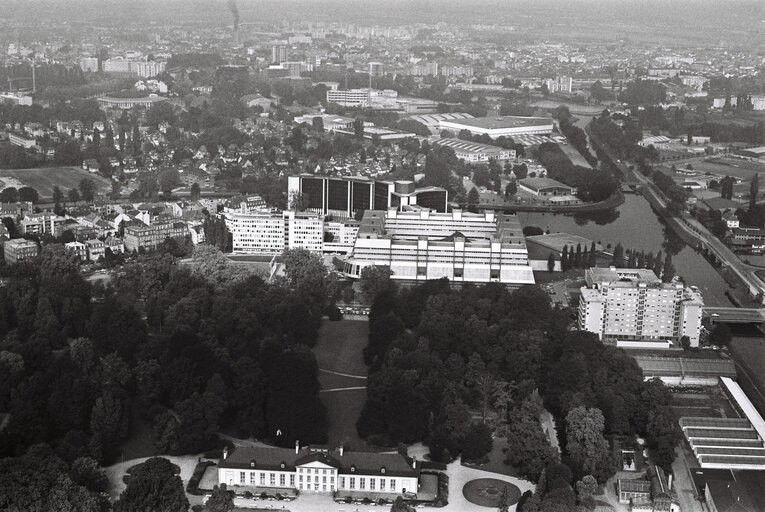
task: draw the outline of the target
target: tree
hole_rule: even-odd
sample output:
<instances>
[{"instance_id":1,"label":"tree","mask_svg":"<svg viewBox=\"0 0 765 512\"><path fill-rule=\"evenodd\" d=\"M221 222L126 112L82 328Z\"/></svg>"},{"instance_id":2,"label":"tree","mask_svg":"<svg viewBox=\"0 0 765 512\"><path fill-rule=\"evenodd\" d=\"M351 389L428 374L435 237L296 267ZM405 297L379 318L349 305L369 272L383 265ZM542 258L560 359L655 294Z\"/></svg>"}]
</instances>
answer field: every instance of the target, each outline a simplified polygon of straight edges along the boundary
<instances>
[{"instance_id":1,"label":"tree","mask_svg":"<svg viewBox=\"0 0 765 512\"><path fill-rule=\"evenodd\" d=\"M566 417L566 449L571 460L583 473L595 476L599 481L604 482L615 473L615 465L607 441L603 436L605 421L602 413L599 409L580 406L571 410Z\"/></svg>"},{"instance_id":2,"label":"tree","mask_svg":"<svg viewBox=\"0 0 765 512\"><path fill-rule=\"evenodd\" d=\"M75 188L73 188L68 191L68 200L76 204L80 199L80 195L79 191Z\"/></svg>"},{"instance_id":3,"label":"tree","mask_svg":"<svg viewBox=\"0 0 765 512\"><path fill-rule=\"evenodd\" d=\"M390 277L392 274L389 266L381 266L371 265L363 268L360 275L360 286L366 302L370 304L373 303L377 296L392 289L394 285Z\"/></svg>"},{"instance_id":4,"label":"tree","mask_svg":"<svg viewBox=\"0 0 765 512\"><path fill-rule=\"evenodd\" d=\"M189 507L189 502L186 496L180 476L180 469L165 458L154 457L135 467L130 475L126 488L114 505L114 512L124 512L156 510L161 510L169 512L186 512Z\"/></svg>"},{"instance_id":5,"label":"tree","mask_svg":"<svg viewBox=\"0 0 765 512\"><path fill-rule=\"evenodd\" d=\"M354 135L357 139L362 139L364 135L364 121L360 117L355 119L353 123Z\"/></svg>"},{"instance_id":6,"label":"tree","mask_svg":"<svg viewBox=\"0 0 765 512\"><path fill-rule=\"evenodd\" d=\"M111 187L111 193L110 195L112 200L116 200L115 201L119 199L121 195L121 188L122 186L120 182L116 180L112 180Z\"/></svg>"},{"instance_id":7,"label":"tree","mask_svg":"<svg viewBox=\"0 0 765 512\"><path fill-rule=\"evenodd\" d=\"M59 186L55 185L53 188L52 195L53 202L58 205L59 204L64 200L64 195Z\"/></svg>"},{"instance_id":8,"label":"tree","mask_svg":"<svg viewBox=\"0 0 765 512\"><path fill-rule=\"evenodd\" d=\"M555 258L554 253L551 252L548 256L547 265L548 271L550 272L554 272L556 259L555 261Z\"/></svg>"},{"instance_id":9,"label":"tree","mask_svg":"<svg viewBox=\"0 0 765 512\"><path fill-rule=\"evenodd\" d=\"M517 192L518 191L517 182L516 180L511 180L506 187L505 191L505 195L506 197L510 197L514 196Z\"/></svg>"},{"instance_id":10,"label":"tree","mask_svg":"<svg viewBox=\"0 0 765 512\"><path fill-rule=\"evenodd\" d=\"M0 202L7 203L14 203L19 201L19 191L14 187L5 187L0 193Z\"/></svg>"},{"instance_id":11,"label":"tree","mask_svg":"<svg viewBox=\"0 0 765 512\"><path fill-rule=\"evenodd\" d=\"M480 197L478 192L474 186L469 192L467 198L467 202L469 206L474 207L478 205L480 201Z\"/></svg>"},{"instance_id":12,"label":"tree","mask_svg":"<svg viewBox=\"0 0 765 512\"><path fill-rule=\"evenodd\" d=\"M234 509L233 491L228 491L225 482L219 485L221 486L215 485L209 498L205 504L206 510L213 512L229 512Z\"/></svg>"},{"instance_id":13,"label":"tree","mask_svg":"<svg viewBox=\"0 0 765 512\"><path fill-rule=\"evenodd\" d=\"M19 200L29 202L36 203L39 199L39 195L36 189L28 186L24 186L19 189Z\"/></svg>"},{"instance_id":14,"label":"tree","mask_svg":"<svg viewBox=\"0 0 765 512\"><path fill-rule=\"evenodd\" d=\"M196 182L191 185L190 192L190 197L192 201L196 201L200 199L201 195L200 185Z\"/></svg>"},{"instance_id":15,"label":"tree","mask_svg":"<svg viewBox=\"0 0 765 512\"><path fill-rule=\"evenodd\" d=\"M749 211L752 212L755 210L759 193L759 174L757 173L752 179L750 183L750 188L749 192L750 196L749 203Z\"/></svg>"},{"instance_id":16,"label":"tree","mask_svg":"<svg viewBox=\"0 0 765 512\"><path fill-rule=\"evenodd\" d=\"M585 475L581 480L576 483L577 502L591 511L595 505L594 495L597 489L597 481L595 477L591 475Z\"/></svg>"},{"instance_id":17,"label":"tree","mask_svg":"<svg viewBox=\"0 0 765 512\"><path fill-rule=\"evenodd\" d=\"M95 193L95 184L92 179L87 178L83 178L79 183L79 187L80 195L83 200L87 202L93 201Z\"/></svg>"},{"instance_id":18,"label":"tree","mask_svg":"<svg viewBox=\"0 0 765 512\"><path fill-rule=\"evenodd\" d=\"M671 282L674 277L675 273L675 269L672 263L672 258L670 253L668 252L665 257L664 264L662 269L662 273L661 277L662 281L666 283Z\"/></svg>"},{"instance_id":19,"label":"tree","mask_svg":"<svg viewBox=\"0 0 765 512\"><path fill-rule=\"evenodd\" d=\"M132 154L135 156L140 155L141 151L141 136L138 124L134 124L132 132Z\"/></svg>"},{"instance_id":20,"label":"tree","mask_svg":"<svg viewBox=\"0 0 765 512\"><path fill-rule=\"evenodd\" d=\"M73 481L93 492L104 492L108 490L109 482L104 470L95 459L88 457L80 457L73 462L70 471L70 475Z\"/></svg>"},{"instance_id":21,"label":"tree","mask_svg":"<svg viewBox=\"0 0 765 512\"><path fill-rule=\"evenodd\" d=\"M725 323L717 323L711 331L708 338L711 343L715 345L722 345L724 346L728 344L732 338L731 328Z\"/></svg>"},{"instance_id":22,"label":"tree","mask_svg":"<svg viewBox=\"0 0 765 512\"><path fill-rule=\"evenodd\" d=\"M493 443L492 438L493 429L488 425L481 423L471 425L467 432L463 441L463 446L462 459L468 461L478 461L484 458L487 454L491 452Z\"/></svg>"},{"instance_id":23,"label":"tree","mask_svg":"<svg viewBox=\"0 0 765 512\"><path fill-rule=\"evenodd\" d=\"M319 133L323 133L324 131L324 127L323 118L318 116L312 119L312 128Z\"/></svg>"}]
</instances>

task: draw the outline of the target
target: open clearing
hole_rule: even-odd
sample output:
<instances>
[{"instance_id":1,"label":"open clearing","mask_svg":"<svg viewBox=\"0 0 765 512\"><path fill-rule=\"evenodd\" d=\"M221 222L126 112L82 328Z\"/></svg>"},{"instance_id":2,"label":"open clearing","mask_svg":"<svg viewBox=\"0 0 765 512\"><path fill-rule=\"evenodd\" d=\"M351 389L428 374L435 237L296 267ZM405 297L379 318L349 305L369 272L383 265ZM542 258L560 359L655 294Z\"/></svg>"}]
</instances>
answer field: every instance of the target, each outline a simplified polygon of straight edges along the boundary
<instances>
[{"instance_id":1,"label":"open clearing","mask_svg":"<svg viewBox=\"0 0 765 512\"><path fill-rule=\"evenodd\" d=\"M101 176L76 167L58 167L54 168L14 169L0 169L0 189L12 186L18 188L22 186L28 186L37 190L41 198L52 198L53 187L57 185L65 195L68 189L77 188L82 178L90 178L96 185L96 194L103 194L111 191L111 185L109 180Z\"/></svg>"},{"instance_id":2,"label":"open clearing","mask_svg":"<svg viewBox=\"0 0 765 512\"><path fill-rule=\"evenodd\" d=\"M318 377L322 390L365 387L367 379L344 376L339 374L367 377L368 370L363 360L362 352L368 341L368 322L364 321L344 320L335 322L324 320L319 331L318 342L314 350L318 365L321 370ZM330 447L345 443L356 450L364 449L367 445L356 433L356 423L366 400L366 389L350 389L321 393L321 400L327 408L329 429L328 440Z\"/></svg>"}]
</instances>

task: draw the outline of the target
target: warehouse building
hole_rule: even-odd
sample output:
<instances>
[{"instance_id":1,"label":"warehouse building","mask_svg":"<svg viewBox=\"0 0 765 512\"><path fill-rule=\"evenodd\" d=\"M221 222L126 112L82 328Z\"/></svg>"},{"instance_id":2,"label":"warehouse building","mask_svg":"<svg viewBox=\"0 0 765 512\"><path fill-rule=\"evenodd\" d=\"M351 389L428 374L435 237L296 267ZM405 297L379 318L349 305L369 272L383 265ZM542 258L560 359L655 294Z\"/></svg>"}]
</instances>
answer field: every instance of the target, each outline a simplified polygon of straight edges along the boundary
<instances>
[{"instance_id":1,"label":"warehouse building","mask_svg":"<svg viewBox=\"0 0 765 512\"><path fill-rule=\"evenodd\" d=\"M516 151L513 149L506 149L501 147L453 138L446 138L435 141L435 144L452 148L458 158L467 162L472 163L489 162L490 160L505 161L516 158Z\"/></svg>"},{"instance_id":2,"label":"warehouse building","mask_svg":"<svg viewBox=\"0 0 765 512\"><path fill-rule=\"evenodd\" d=\"M502 136L511 137L519 135L550 135L553 130L553 118L509 116L495 116L493 117L482 117L470 119L446 119L439 121L439 130L448 130L458 133L462 130L466 130L475 135L486 134L493 138Z\"/></svg>"}]
</instances>

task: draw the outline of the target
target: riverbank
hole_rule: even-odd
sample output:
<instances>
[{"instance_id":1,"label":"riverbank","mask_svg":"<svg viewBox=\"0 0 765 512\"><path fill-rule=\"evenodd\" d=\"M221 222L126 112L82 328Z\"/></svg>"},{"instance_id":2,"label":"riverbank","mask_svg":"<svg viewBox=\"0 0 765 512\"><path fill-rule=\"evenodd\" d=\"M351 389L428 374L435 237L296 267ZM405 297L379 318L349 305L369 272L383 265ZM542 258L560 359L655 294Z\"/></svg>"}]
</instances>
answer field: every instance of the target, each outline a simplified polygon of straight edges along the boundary
<instances>
[{"instance_id":1,"label":"riverbank","mask_svg":"<svg viewBox=\"0 0 765 512\"><path fill-rule=\"evenodd\" d=\"M505 204L492 204L484 203L477 206L480 209L488 209L506 212L538 212L560 214L576 214L593 213L611 210L620 206L624 203L625 200L623 192L619 191L603 201L590 203L586 203L571 205L528 204L511 203Z\"/></svg>"}]
</instances>

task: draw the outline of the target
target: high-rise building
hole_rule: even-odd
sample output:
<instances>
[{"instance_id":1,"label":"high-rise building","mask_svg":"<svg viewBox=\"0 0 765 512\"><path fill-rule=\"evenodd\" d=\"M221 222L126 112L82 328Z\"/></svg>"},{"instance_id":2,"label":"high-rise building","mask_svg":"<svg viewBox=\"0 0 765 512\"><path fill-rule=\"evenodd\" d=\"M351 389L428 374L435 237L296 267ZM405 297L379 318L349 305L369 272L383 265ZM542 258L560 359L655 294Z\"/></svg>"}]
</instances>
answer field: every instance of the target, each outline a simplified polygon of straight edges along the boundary
<instances>
[{"instance_id":1,"label":"high-rise building","mask_svg":"<svg viewBox=\"0 0 765 512\"><path fill-rule=\"evenodd\" d=\"M699 292L680 283L663 283L650 269L612 269L594 268L585 271L586 286L582 287L578 315L579 328L597 334L604 342L626 347L641 347L640 341L667 346L687 335L692 346L698 346L701 326L703 300Z\"/></svg>"},{"instance_id":2,"label":"high-rise building","mask_svg":"<svg viewBox=\"0 0 765 512\"><path fill-rule=\"evenodd\" d=\"M416 282L446 277L455 284L495 282L513 286L535 283L521 226L516 216L488 211L481 214L470 213L454 210L450 213L437 213L426 210L401 212L392 207L389 211L372 210L365 212L353 249L344 264L344 274L350 278L359 278L363 269L369 266L389 266L392 279L408 282Z\"/></svg>"},{"instance_id":3,"label":"high-rise building","mask_svg":"<svg viewBox=\"0 0 765 512\"><path fill-rule=\"evenodd\" d=\"M288 197L292 198L299 194L304 202L307 210L340 218L353 217L357 212L371 209L384 210L409 206L417 206L439 212L446 212L448 200L448 191L439 187L416 188L413 181L379 181L361 177L333 177L304 174L288 177Z\"/></svg>"},{"instance_id":4,"label":"high-rise building","mask_svg":"<svg viewBox=\"0 0 765 512\"><path fill-rule=\"evenodd\" d=\"M260 253L268 253L273 254L280 253L286 249L300 248L315 252L321 252L324 236L324 225L323 216L311 212L281 211L261 209L263 210L250 210L245 213L225 213L226 224L232 234L233 252Z\"/></svg>"},{"instance_id":5,"label":"high-rise building","mask_svg":"<svg viewBox=\"0 0 765 512\"><path fill-rule=\"evenodd\" d=\"M274 45L272 48L272 57L271 62L274 64L279 64L288 60L288 51L286 46L282 45Z\"/></svg>"},{"instance_id":6,"label":"high-rise building","mask_svg":"<svg viewBox=\"0 0 765 512\"><path fill-rule=\"evenodd\" d=\"M378 77L383 76L384 72L384 67L382 63L378 62L369 62L369 73L371 77Z\"/></svg>"}]
</instances>

